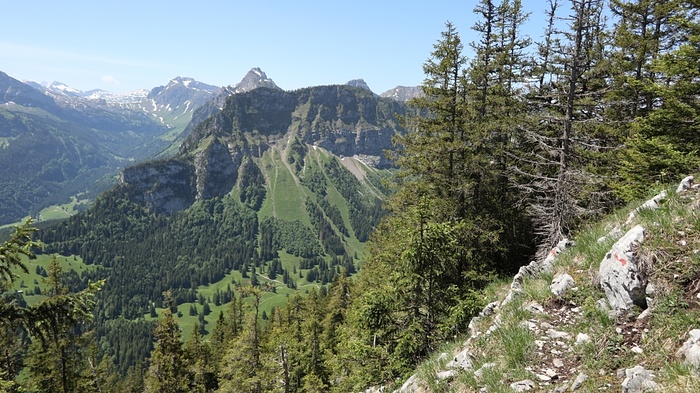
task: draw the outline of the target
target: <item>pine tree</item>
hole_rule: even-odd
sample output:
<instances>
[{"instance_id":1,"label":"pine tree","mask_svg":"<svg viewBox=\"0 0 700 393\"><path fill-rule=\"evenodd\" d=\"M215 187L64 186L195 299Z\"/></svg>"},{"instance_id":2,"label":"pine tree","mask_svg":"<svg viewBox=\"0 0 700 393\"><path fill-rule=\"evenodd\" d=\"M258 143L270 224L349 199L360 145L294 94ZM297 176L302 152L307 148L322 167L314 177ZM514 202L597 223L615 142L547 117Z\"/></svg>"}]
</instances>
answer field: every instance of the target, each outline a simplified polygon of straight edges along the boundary
<instances>
[{"instance_id":1,"label":"pine tree","mask_svg":"<svg viewBox=\"0 0 700 393\"><path fill-rule=\"evenodd\" d=\"M178 323L174 318L171 309L175 303L168 291L165 295L166 301L166 307L160 320L155 330L156 345L151 354L150 365L144 380L146 393L167 392L188 392L192 379L188 364L183 350Z\"/></svg>"}]
</instances>

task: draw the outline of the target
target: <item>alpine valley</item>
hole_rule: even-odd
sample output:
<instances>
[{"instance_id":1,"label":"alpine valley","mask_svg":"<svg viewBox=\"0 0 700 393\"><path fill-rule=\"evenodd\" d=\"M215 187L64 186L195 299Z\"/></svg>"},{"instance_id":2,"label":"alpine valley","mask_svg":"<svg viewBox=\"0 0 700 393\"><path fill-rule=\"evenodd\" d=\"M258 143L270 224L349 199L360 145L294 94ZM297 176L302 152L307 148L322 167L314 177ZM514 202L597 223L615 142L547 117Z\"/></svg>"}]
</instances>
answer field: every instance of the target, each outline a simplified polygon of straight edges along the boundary
<instances>
[{"instance_id":1,"label":"alpine valley","mask_svg":"<svg viewBox=\"0 0 700 393\"><path fill-rule=\"evenodd\" d=\"M181 329L188 336L196 320L203 334L210 333L221 311L226 311L237 286L266 284L270 288L263 311L283 306L290 294L329 283L339 272L355 273L368 237L383 215L383 200L389 192L385 181L392 169L384 151L392 148L392 137L404 132L399 118L411 113L404 101L416 96L418 89L398 87L379 97L360 79L344 85L319 86L290 91L282 90L258 68L253 69L236 85L218 88L187 78L176 77L165 86L118 96L102 91L81 92L56 82L44 85L23 83L0 73L1 161L6 169L0 177L3 193L0 197L1 223L13 222L50 205L61 205L68 218L39 221L45 255L56 254L67 270L64 281L74 293L85 288L88 282L107 279L94 312L99 346L123 372L147 357L152 347L153 318L163 311L165 291L170 291L179 310ZM24 291L26 301L31 304L44 298L46 287L36 280L49 263L48 256L29 262L30 273L17 283L17 290L33 279L37 285ZM70 211L69 198L83 203L82 212ZM206 304L207 313L195 311Z\"/></svg>"}]
</instances>

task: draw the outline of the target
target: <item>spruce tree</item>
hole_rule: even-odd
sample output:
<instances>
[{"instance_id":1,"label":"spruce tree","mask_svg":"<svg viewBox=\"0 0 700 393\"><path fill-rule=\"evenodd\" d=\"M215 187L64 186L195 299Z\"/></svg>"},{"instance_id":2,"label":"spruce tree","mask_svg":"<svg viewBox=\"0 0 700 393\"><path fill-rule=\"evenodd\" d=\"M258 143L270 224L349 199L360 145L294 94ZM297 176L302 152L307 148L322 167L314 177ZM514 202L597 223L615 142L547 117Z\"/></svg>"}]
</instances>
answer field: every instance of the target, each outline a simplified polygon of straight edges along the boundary
<instances>
[{"instance_id":1,"label":"spruce tree","mask_svg":"<svg viewBox=\"0 0 700 393\"><path fill-rule=\"evenodd\" d=\"M26 362L30 375L30 383L33 388L39 391L47 391L67 393L77 391L82 382L83 372L87 367L85 360L87 342L77 327L72 324L57 324L46 335L34 340L30 347L26 358ZM62 280L63 271L54 254L48 266L48 275L45 281L49 288L47 292L50 298L45 302L50 302L54 299L61 299L69 294L68 289L63 285Z\"/></svg>"},{"instance_id":2,"label":"spruce tree","mask_svg":"<svg viewBox=\"0 0 700 393\"><path fill-rule=\"evenodd\" d=\"M239 336L235 339L231 343L222 359L219 374L219 392L246 392L259 393L270 390L275 382L272 369L272 362L264 348L265 339L263 330L259 323L260 311L260 301L265 291L259 287L248 286L240 290L252 298L251 312L246 315L246 322Z\"/></svg>"},{"instance_id":3,"label":"spruce tree","mask_svg":"<svg viewBox=\"0 0 700 393\"><path fill-rule=\"evenodd\" d=\"M535 223L535 230L539 237L540 251L545 252L564 237L570 237L573 230L583 217L598 213L610 204L610 196L606 188L606 173L597 169L605 167L606 153L613 141L603 123L601 100L607 89L607 69L605 65L606 38L604 32L603 5L601 0L570 0L571 15L566 19L569 28L565 31L558 31L553 24L561 7L557 1L550 1L549 22L544 36L549 48L540 45L538 75L538 82L530 85L528 96L530 118L520 126L524 133L514 169L515 183L522 191L522 202L528 206Z\"/></svg>"},{"instance_id":4,"label":"spruce tree","mask_svg":"<svg viewBox=\"0 0 700 393\"><path fill-rule=\"evenodd\" d=\"M150 364L144 380L145 393L168 392L188 392L192 378L189 366L183 350L178 322L174 319L171 309L175 304L169 292L164 295L166 300L166 307L161 318L158 323L155 330L156 345L151 354Z\"/></svg>"},{"instance_id":5,"label":"spruce tree","mask_svg":"<svg viewBox=\"0 0 700 393\"><path fill-rule=\"evenodd\" d=\"M626 200L642 197L649 186L649 181L664 183L681 178L692 172L699 162L696 152L698 107L697 98L697 25L698 5L680 0L665 1L639 0L633 2L617 0L612 2L612 9L617 18L614 40L613 66L615 71L615 88L608 97L610 104L609 116L616 124L627 148L621 150L618 159L618 178L611 184L618 195Z\"/></svg>"}]
</instances>

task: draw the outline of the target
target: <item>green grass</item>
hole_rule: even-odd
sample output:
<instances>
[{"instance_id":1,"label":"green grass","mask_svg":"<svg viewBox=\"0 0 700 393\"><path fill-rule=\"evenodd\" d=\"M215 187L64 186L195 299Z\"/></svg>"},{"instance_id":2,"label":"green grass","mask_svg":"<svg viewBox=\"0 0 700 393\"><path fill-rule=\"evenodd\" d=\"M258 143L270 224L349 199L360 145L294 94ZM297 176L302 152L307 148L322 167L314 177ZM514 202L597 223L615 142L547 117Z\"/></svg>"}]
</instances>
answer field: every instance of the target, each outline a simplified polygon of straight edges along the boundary
<instances>
[{"instance_id":1,"label":"green grass","mask_svg":"<svg viewBox=\"0 0 700 393\"><path fill-rule=\"evenodd\" d=\"M25 300L31 305L39 302L46 297L42 295L31 295L35 287L39 287L42 292L48 288L45 278L37 273L37 267L41 267L48 272L48 266L52 258L52 255L39 255L34 259L23 257L23 262L27 268L28 272L25 272L18 268L13 268L13 273L17 276L13 282L12 289L23 291ZM62 256L58 255L57 259L63 271L73 270L79 275L84 271L91 271L97 267L93 265L86 265L79 256Z\"/></svg>"},{"instance_id":2,"label":"green grass","mask_svg":"<svg viewBox=\"0 0 700 393\"><path fill-rule=\"evenodd\" d=\"M321 285L317 283L309 283L304 279L297 279L297 291L291 289L281 282L281 277L277 280L268 280L265 275L258 274L258 279L261 285L268 285L275 288L275 292L268 291L262 298L260 304L260 314L265 313L270 316L273 308L278 309L285 306L288 298L298 291L305 293L313 288L319 289ZM250 284L250 278L243 278L240 272L234 270L218 282L197 287L197 294L203 296L206 300L212 300L214 293L218 290L222 292L226 291L229 285L237 296L241 296L236 289L237 285L245 286ZM198 315L190 316L189 311L193 304L197 309L198 313L202 312L203 306L196 302L181 303L178 307L179 314L178 321L184 340L188 340L198 319ZM220 312L227 314L231 303L216 305L211 301L209 301L210 314L204 317L206 323L206 332L211 333L214 328ZM162 315L163 309L157 309L158 318ZM143 315L148 320L154 319L148 314ZM295 263L292 261L287 259L287 263Z\"/></svg>"},{"instance_id":3,"label":"green grass","mask_svg":"<svg viewBox=\"0 0 700 393\"><path fill-rule=\"evenodd\" d=\"M282 156L278 150L273 149L264 154L262 169L268 183L268 194L265 199L259 213L259 217L274 217L285 220L299 220L307 226L311 226L305 206L306 194L302 188L296 181L293 175L282 162Z\"/></svg>"},{"instance_id":4,"label":"green grass","mask_svg":"<svg viewBox=\"0 0 700 393\"><path fill-rule=\"evenodd\" d=\"M81 206L84 206L90 203L90 199L82 198L82 193L71 197L71 201L67 203L59 205L53 205L43 209L39 212L38 221L47 221L67 218L79 212ZM32 217L27 216L18 222L2 225L0 225L0 229L10 228L15 226L22 225L28 219Z\"/></svg>"},{"instance_id":5,"label":"green grass","mask_svg":"<svg viewBox=\"0 0 700 393\"><path fill-rule=\"evenodd\" d=\"M500 311L501 326L487 337L481 336L472 340L469 348L476 371L484 363L496 364L477 379L471 372L462 373L448 386L434 382L427 382L433 391L446 392L478 391L484 387L490 392L510 392L509 383L524 379L537 380L527 368L539 366L534 339L538 338L519 322L530 320L540 324L545 321L570 334L572 346L577 333L588 333L593 341L573 348L571 353L563 355L579 369L589 375L589 380L576 391L597 392L603 385L618 391L622 381L615 377L615 371L641 364L654 373L663 392L700 392L700 378L674 354L687 338L689 330L697 328L700 320L700 252L700 210L690 196L670 194L660 209L639 211L632 223L625 225L629 212L659 192L654 192L643 200L636 201L600 220L580 229L574 236L575 245L557 257L553 272L525 279L522 292ZM651 315L648 319L640 321L635 318L643 310L635 309L630 316L614 319L596 307L596 301L606 296L597 283L599 265L617 237L597 241L619 225L623 233L640 223L646 230L645 239L636 250L639 261L653 267L649 280L656 286ZM531 313L521 307L531 301L536 301L552 311L566 307L579 307L582 316L559 326L554 315ZM554 300L548 288L554 275L565 272L574 277L576 288L566 292L562 299ZM503 299L508 291L512 278L508 277L490 284L484 292L486 302ZM431 358L417 369L429 380L440 366ZM494 321L495 315L482 319L476 326L483 333ZM643 349L642 355L631 351L633 343ZM694 198L700 199L700 193L692 192ZM465 342L465 336L456 341Z\"/></svg>"}]
</instances>

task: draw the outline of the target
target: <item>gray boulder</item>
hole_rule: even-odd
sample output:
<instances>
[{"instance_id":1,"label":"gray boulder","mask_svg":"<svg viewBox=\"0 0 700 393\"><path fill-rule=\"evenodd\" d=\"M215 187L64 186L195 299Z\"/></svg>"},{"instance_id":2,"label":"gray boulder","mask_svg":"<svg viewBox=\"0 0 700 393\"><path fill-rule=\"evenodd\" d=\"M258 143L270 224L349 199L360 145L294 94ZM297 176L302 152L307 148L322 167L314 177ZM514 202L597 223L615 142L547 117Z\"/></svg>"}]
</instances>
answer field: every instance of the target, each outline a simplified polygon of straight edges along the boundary
<instances>
[{"instance_id":1,"label":"gray boulder","mask_svg":"<svg viewBox=\"0 0 700 393\"><path fill-rule=\"evenodd\" d=\"M690 338L684 342L684 344L678 350L675 355L683 358L685 363L692 367L696 372L700 370L700 329L694 329L689 332Z\"/></svg>"},{"instance_id":2,"label":"gray boulder","mask_svg":"<svg viewBox=\"0 0 700 393\"><path fill-rule=\"evenodd\" d=\"M605 293L613 315L618 315L629 310L636 304L645 310L647 306L646 297L647 273L638 262L634 250L637 245L643 241L645 229L638 224L614 244L601 263L599 270L600 283Z\"/></svg>"},{"instance_id":3,"label":"gray boulder","mask_svg":"<svg viewBox=\"0 0 700 393\"><path fill-rule=\"evenodd\" d=\"M471 356L468 350L466 349L459 353L449 362L444 366L448 369L455 369L468 370L472 369L473 365L471 360Z\"/></svg>"},{"instance_id":4,"label":"gray boulder","mask_svg":"<svg viewBox=\"0 0 700 393\"><path fill-rule=\"evenodd\" d=\"M532 390L536 388L536 385L534 381L528 379L520 381L511 383L510 388L517 392L524 392Z\"/></svg>"},{"instance_id":5,"label":"gray boulder","mask_svg":"<svg viewBox=\"0 0 700 393\"><path fill-rule=\"evenodd\" d=\"M418 378L417 374L413 374L408 380L406 380L399 390L395 391L395 393L397 392L402 393L412 392L416 392L420 391L420 382Z\"/></svg>"},{"instance_id":6,"label":"gray boulder","mask_svg":"<svg viewBox=\"0 0 700 393\"><path fill-rule=\"evenodd\" d=\"M622 393L639 393L656 391L658 387L657 383L652 380L656 377L641 365L638 365L630 369L626 369L625 372L626 377L622 383Z\"/></svg>"},{"instance_id":7,"label":"gray boulder","mask_svg":"<svg viewBox=\"0 0 700 393\"><path fill-rule=\"evenodd\" d=\"M631 212L630 213L626 222L624 223L627 225L631 223L634 219L639 211L647 209L650 210L655 210L659 208L661 204L667 197L667 192L668 191L664 190Z\"/></svg>"},{"instance_id":8,"label":"gray boulder","mask_svg":"<svg viewBox=\"0 0 700 393\"><path fill-rule=\"evenodd\" d=\"M676 193L682 193L686 191L691 189L693 186L694 181L694 177L692 176L687 176L687 177L683 179L676 190Z\"/></svg>"},{"instance_id":9,"label":"gray boulder","mask_svg":"<svg viewBox=\"0 0 700 393\"><path fill-rule=\"evenodd\" d=\"M575 284L574 280L572 276L566 273L562 274L559 274L553 278L552 282L550 286L550 289L553 295L557 297L561 297L568 289L573 287Z\"/></svg>"}]
</instances>

